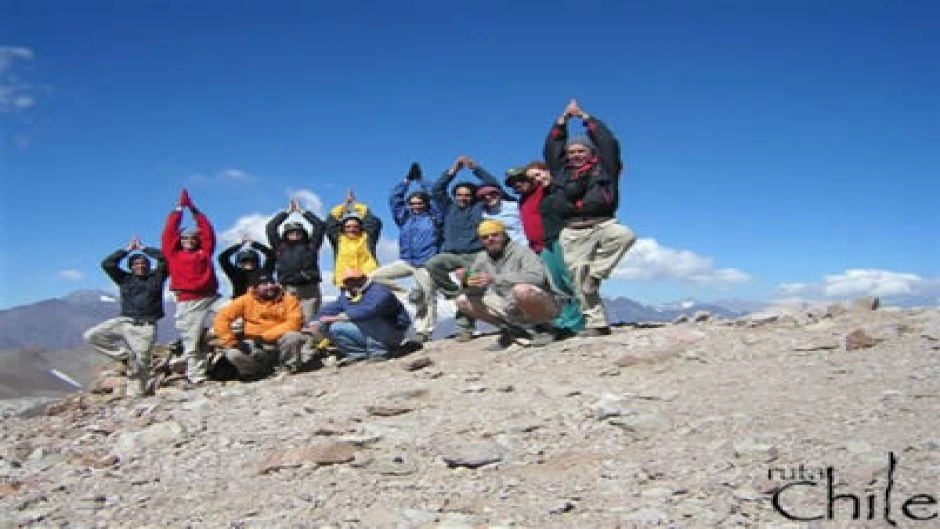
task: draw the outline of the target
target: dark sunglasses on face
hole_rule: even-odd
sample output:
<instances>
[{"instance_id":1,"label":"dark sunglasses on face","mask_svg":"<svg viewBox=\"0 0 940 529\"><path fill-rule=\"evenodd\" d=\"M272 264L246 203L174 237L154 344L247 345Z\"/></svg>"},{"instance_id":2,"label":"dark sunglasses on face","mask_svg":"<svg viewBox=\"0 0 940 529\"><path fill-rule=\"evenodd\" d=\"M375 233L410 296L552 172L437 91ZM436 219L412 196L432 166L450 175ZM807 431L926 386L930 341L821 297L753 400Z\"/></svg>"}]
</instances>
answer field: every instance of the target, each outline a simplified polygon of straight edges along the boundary
<instances>
[{"instance_id":1,"label":"dark sunglasses on face","mask_svg":"<svg viewBox=\"0 0 940 529\"><path fill-rule=\"evenodd\" d=\"M499 233L493 233L491 234L487 234L480 237L481 240L485 240L497 238L501 236L503 234Z\"/></svg>"},{"instance_id":2,"label":"dark sunglasses on face","mask_svg":"<svg viewBox=\"0 0 940 529\"><path fill-rule=\"evenodd\" d=\"M496 192L490 192L492 193L487 193L482 196L485 198L496 198L500 196L500 193Z\"/></svg>"}]
</instances>

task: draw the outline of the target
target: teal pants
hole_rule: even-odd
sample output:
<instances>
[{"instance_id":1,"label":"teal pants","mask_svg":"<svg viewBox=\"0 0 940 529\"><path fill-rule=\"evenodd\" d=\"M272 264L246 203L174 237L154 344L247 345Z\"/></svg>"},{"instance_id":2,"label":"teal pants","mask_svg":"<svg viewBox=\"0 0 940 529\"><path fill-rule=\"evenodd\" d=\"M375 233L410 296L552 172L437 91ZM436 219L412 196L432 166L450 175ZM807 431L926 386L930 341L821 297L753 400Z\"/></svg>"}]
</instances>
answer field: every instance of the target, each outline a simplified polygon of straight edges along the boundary
<instances>
[{"instance_id":1,"label":"teal pants","mask_svg":"<svg viewBox=\"0 0 940 529\"><path fill-rule=\"evenodd\" d=\"M571 274L565 264L563 253L559 241L555 240L551 244L546 246L540 254L542 260L551 277L552 282L556 290L568 298L561 306L561 310L558 316L552 323L554 327L576 333L584 328L586 320L579 304Z\"/></svg>"}]
</instances>

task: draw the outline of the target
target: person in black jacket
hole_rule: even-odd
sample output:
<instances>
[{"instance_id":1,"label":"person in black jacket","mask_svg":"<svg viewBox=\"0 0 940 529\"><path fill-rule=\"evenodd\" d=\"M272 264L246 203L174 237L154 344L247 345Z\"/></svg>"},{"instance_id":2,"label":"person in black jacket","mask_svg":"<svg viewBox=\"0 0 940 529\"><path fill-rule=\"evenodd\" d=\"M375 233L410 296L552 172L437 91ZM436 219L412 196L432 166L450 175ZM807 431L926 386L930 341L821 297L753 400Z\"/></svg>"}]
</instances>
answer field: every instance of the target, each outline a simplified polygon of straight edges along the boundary
<instances>
[{"instance_id":1,"label":"person in black jacket","mask_svg":"<svg viewBox=\"0 0 940 529\"><path fill-rule=\"evenodd\" d=\"M232 284L232 300L246 293L248 288L259 275L274 276L275 258L274 254L268 246L252 240L246 236L242 241L223 250L218 257L218 261L222 269ZM264 263L260 263L260 256L264 256ZM233 254L235 256L234 264L232 258Z\"/></svg>"},{"instance_id":2,"label":"person in black jacket","mask_svg":"<svg viewBox=\"0 0 940 529\"><path fill-rule=\"evenodd\" d=\"M108 358L127 363L130 380L127 387L128 396L139 396L153 394L154 388L150 372L151 352L156 336L157 321L164 317L163 302L164 284L167 278L167 265L163 254L155 248L143 246L135 235L126 248L117 250L103 260L102 267L107 274L119 287L121 311L119 316L108 320L87 330L84 334L85 341ZM119 262L129 254L130 272L120 268ZM158 265L152 270L149 258L154 259Z\"/></svg>"},{"instance_id":3,"label":"person in black jacket","mask_svg":"<svg viewBox=\"0 0 940 529\"><path fill-rule=\"evenodd\" d=\"M321 302L319 252L323 240L325 224L317 215L301 208L296 201L292 199L287 210L278 213L266 224L266 232L269 244L275 253L277 280L285 289L300 299L305 321L309 321L317 314ZM284 222L290 214L295 212L299 213L311 226L312 230L309 235L301 222ZM278 228L283 223L282 234L278 234Z\"/></svg>"},{"instance_id":4,"label":"person in black jacket","mask_svg":"<svg viewBox=\"0 0 940 529\"><path fill-rule=\"evenodd\" d=\"M616 215L619 203L619 183L623 165L618 141L610 129L601 121L583 111L573 98L553 124L545 142L544 157L552 175L553 185L560 187L561 199L554 204L564 223L559 238L565 261L571 273L586 321L585 328L578 332L579 336L589 337L611 334L599 290L601 281L609 276L637 238L631 229L618 223ZM567 122L574 117L580 119L586 128L587 135L568 139Z\"/></svg>"}]
</instances>

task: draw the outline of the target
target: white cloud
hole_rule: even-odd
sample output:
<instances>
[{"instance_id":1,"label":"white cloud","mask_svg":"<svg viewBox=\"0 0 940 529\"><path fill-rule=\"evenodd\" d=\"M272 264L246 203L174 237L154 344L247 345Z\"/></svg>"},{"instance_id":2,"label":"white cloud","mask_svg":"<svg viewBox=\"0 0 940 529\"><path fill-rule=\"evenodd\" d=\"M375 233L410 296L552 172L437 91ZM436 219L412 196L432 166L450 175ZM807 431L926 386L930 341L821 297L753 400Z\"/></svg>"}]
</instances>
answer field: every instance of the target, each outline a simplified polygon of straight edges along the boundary
<instances>
[{"instance_id":1,"label":"white cloud","mask_svg":"<svg viewBox=\"0 0 940 529\"><path fill-rule=\"evenodd\" d=\"M32 94L36 87L23 80L17 72L18 63L34 60L35 54L30 48L9 46L0 46L0 114L20 112L31 108L35 103L35 99Z\"/></svg>"},{"instance_id":2,"label":"white cloud","mask_svg":"<svg viewBox=\"0 0 940 529\"><path fill-rule=\"evenodd\" d=\"M78 281L84 278L84 274L80 271L75 269L66 269L58 272L59 277L69 281Z\"/></svg>"},{"instance_id":3,"label":"white cloud","mask_svg":"<svg viewBox=\"0 0 940 529\"><path fill-rule=\"evenodd\" d=\"M844 273L825 276L823 283L823 292L827 297L892 296L925 294L929 282L916 274L900 273L874 269L848 269Z\"/></svg>"},{"instance_id":4,"label":"white cloud","mask_svg":"<svg viewBox=\"0 0 940 529\"><path fill-rule=\"evenodd\" d=\"M202 184L251 183L258 181L260 178L244 170L232 168L222 170L210 175L199 173L193 175L189 177L190 182Z\"/></svg>"},{"instance_id":5,"label":"white cloud","mask_svg":"<svg viewBox=\"0 0 940 529\"><path fill-rule=\"evenodd\" d=\"M11 46L0 46L0 74L4 74L11 69L15 61L20 60L31 60L35 57L35 53L30 49L25 47Z\"/></svg>"},{"instance_id":6,"label":"white cloud","mask_svg":"<svg viewBox=\"0 0 940 529\"><path fill-rule=\"evenodd\" d=\"M253 182L258 180L259 178L245 171L238 169L225 169L217 174L219 180L238 182Z\"/></svg>"},{"instance_id":7,"label":"white cloud","mask_svg":"<svg viewBox=\"0 0 940 529\"><path fill-rule=\"evenodd\" d=\"M273 215L263 215L259 213L253 213L239 218L235 221L234 225L229 228L222 231L219 239L228 245L240 242L245 235L249 236L252 240L267 244L267 239L265 233L265 225Z\"/></svg>"},{"instance_id":8,"label":"white cloud","mask_svg":"<svg viewBox=\"0 0 940 529\"><path fill-rule=\"evenodd\" d=\"M732 284L746 282L752 279L749 275L737 269L731 268L716 269L712 259L687 250L679 250L659 245L655 239L638 239L633 248L629 251L613 274L616 278L642 281L677 280L703 284Z\"/></svg>"},{"instance_id":9,"label":"white cloud","mask_svg":"<svg viewBox=\"0 0 940 529\"><path fill-rule=\"evenodd\" d=\"M287 194L289 199L296 199L301 207L316 214L322 218L323 214L323 203L320 197L312 191L306 189L292 190L288 189Z\"/></svg>"},{"instance_id":10,"label":"white cloud","mask_svg":"<svg viewBox=\"0 0 940 529\"><path fill-rule=\"evenodd\" d=\"M783 296L782 300L800 300L806 303L819 302L827 300L840 300L870 296L890 299L925 300L936 299L940 305L940 278L927 278L911 273L904 273L875 269L848 269L843 272L824 276L821 281L810 283L789 283L778 285L775 290Z\"/></svg>"}]
</instances>

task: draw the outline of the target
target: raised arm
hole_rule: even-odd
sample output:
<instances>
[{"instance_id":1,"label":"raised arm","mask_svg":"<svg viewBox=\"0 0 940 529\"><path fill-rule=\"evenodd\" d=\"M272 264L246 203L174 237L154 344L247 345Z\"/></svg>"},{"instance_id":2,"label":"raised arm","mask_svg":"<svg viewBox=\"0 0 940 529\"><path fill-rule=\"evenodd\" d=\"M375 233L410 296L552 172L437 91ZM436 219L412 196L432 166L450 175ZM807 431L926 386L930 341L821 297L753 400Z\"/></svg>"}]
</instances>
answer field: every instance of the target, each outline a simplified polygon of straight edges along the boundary
<instances>
[{"instance_id":1,"label":"raised arm","mask_svg":"<svg viewBox=\"0 0 940 529\"><path fill-rule=\"evenodd\" d=\"M224 273L231 279L238 273L238 269L232 262L232 256L243 246L240 244L235 244L228 247L221 252L218 257L218 262Z\"/></svg>"},{"instance_id":2,"label":"raised arm","mask_svg":"<svg viewBox=\"0 0 940 529\"><path fill-rule=\"evenodd\" d=\"M164 254L169 254L175 252L179 245L180 235L179 229L182 219L182 207L178 207L169 213L161 237L161 248Z\"/></svg>"},{"instance_id":3,"label":"raised arm","mask_svg":"<svg viewBox=\"0 0 940 529\"><path fill-rule=\"evenodd\" d=\"M104 271L116 284L120 285L123 280L130 275L127 271L121 269L119 265L121 260L130 252L126 249L119 249L106 257L102 262L101 266Z\"/></svg>"},{"instance_id":4,"label":"raised arm","mask_svg":"<svg viewBox=\"0 0 940 529\"><path fill-rule=\"evenodd\" d=\"M279 234L278 229L283 222L288 216L290 212L284 211L280 211L271 218L266 225L265 230L269 246L274 249L278 248L282 242L282 240Z\"/></svg>"},{"instance_id":5,"label":"raised arm","mask_svg":"<svg viewBox=\"0 0 940 529\"><path fill-rule=\"evenodd\" d=\"M214 253L216 244L216 238L214 229L208 218L205 214L193 207L191 210L195 219L198 230L198 235L200 242L201 248L205 250L210 256Z\"/></svg>"},{"instance_id":6,"label":"raised arm","mask_svg":"<svg viewBox=\"0 0 940 529\"><path fill-rule=\"evenodd\" d=\"M466 165L466 157L461 154L455 161L452 167L442 173L432 187L431 195L433 200L437 202L441 210L445 213L454 204L449 192L449 187L459 171Z\"/></svg>"},{"instance_id":7,"label":"raised arm","mask_svg":"<svg viewBox=\"0 0 940 529\"><path fill-rule=\"evenodd\" d=\"M408 210L406 202L406 194L409 183L408 179L395 184L389 196L389 207L393 217L394 222L400 227L404 224L408 216Z\"/></svg>"},{"instance_id":8,"label":"raised arm","mask_svg":"<svg viewBox=\"0 0 940 529\"><path fill-rule=\"evenodd\" d=\"M324 224L324 234L334 251L334 253L338 251L338 240L341 230L341 224L339 218L333 214L336 209L335 206L326 217Z\"/></svg>"},{"instance_id":9,"label":"raised arm","mask_svg":"<svg viewBox=\"0 0 940 529\"><path fill-rule=\"evenodd\" d=\"M302 217L306 219L311 226L311 232L309 238L309 242L315 251L318 251L322 243L326 226L326 225L322 219L312 212L305 210L301 210Z\"/></svg>"},{"instance_id":10,"label":"raised arm","mask_svg":"<svg viewBox=\"0 0 940 529\"><path fill-rule=\"evenodd\" d=\"M621 153L619 142L611 130L601 120L582 112L582 119L587 130L587 134L597 148L600 161L606 171L613 177L617 176L621 173L622 167Z\"/></svg>"},{"instance_id":11,"label":"raised arm","mask_svg":"<svg viewBox=\"0 0 940 529\"><path fill-rule=\"evenodd\" d=\"M567 124L569 117L567 107L566 111L554 121L550 129L544 145L543 155L550 172L554 177L564 168L566 156L566 145L568 137Z\"/></svg>"},{"instance_id":12,"label":"raised arm","mask_svg":"<svg viewBox=\"0 0 940 529\"><path fill-rule=\"evenodd\" d=\"M380 218L372 213L371 208L368 208L362 220L362 228L369 238L368 243L373 256L377 258L377 244L381 235L382 227L382 222Z\"/></svg>"},{"instance_id":13,"label":"raised arm","mask_svg":"<svg viewBox=\"0 0 940 529\"><path fill-rule=\"evenodd\" d=\"M161 279L161 281L166 279L168 275L167 261L163 253L159 249L152 247L142 247L141 251L156 261L156 266L154 269L154 274L158 275Z\"/></svg>"},{"instance_id":14,"label":"raised arm","mask_svg":"<svg viewBox=\"0 0 940 529\"><path fill-rule=\"evenodd\" d=\"M471 160L471 165L470 166L474 175L480 180L481 186L486 185L494 186L502 192L503 198L512 201L516 201L506 190L496 177L480 166Z\"/></svg>"}]
</instances>

